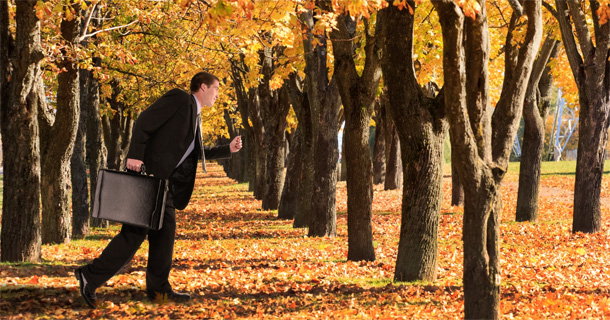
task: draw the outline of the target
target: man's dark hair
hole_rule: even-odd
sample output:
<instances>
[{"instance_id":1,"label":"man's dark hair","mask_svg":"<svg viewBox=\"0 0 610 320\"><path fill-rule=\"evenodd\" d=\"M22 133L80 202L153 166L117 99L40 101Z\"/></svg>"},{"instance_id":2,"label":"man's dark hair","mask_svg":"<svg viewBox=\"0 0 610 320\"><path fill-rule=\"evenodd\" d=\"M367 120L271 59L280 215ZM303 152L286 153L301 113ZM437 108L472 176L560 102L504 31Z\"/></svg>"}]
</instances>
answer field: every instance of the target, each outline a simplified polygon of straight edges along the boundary
<instances>
[{"instance_id":1,"label":"man's dark hair","mask_svg":"<svg viewBox=\"0 0 610 320\"><path fill-rule=\"evenodd\" d=\"M220 82L218 78L214 75L210 73L206 72L199 72L193 76L191 80L190 87L191 93L198 91L202 83L204 83L208 86L211 86L215 81Z\"/></svg>"}]
</instances>

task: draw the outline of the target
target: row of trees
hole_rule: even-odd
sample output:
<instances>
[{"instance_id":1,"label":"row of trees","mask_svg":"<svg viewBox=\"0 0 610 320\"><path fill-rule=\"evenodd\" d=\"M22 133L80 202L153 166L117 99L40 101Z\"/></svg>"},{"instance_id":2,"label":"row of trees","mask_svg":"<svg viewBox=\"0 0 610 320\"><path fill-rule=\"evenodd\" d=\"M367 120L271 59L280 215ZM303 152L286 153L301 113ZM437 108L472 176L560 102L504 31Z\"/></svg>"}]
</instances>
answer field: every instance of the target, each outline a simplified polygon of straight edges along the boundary
<instances>
[{"instance_id":1,"label":"row of trees","mask_svg":"<svg viewBox=\"0 0 610 320\"><path fill-rule=\"evenodd\" d=\"M345 122L344 155L348 193L348 260L375 260L371 220L372 185L385 180L387 189L403 184L402 223L395 276L396 281L436 280L437 232L440 211L443 145L447 132L451 139L455 202L459 202L463 186L464 218L464 277L466 318L498 318L500 293L499 236L500 188L522 113L525 125L522 165L516 218L520 221L536 220L541 155L553 73L548 60L559 56L559 33L578 89L581 115L573 231L598 232L601 219L599 199L608 114L606 69L608 46L607 2L557 1L554 5L540 1L380 1L263 1L235 0L166 2L57 0L0 2L1 84L0 124L4 151L4 191L0 255L3 261L38 261L41 243L65 242L88 234L90 198L100 166L119 168L123 162L133 121L139 111L170 87L185 87L195 70L205 69L224 77L225 89L219 106L210 110L205 125L209 139L216 139L225 127L230 137L244 135L245 151L225 165L230 176L249 183L264 209L278 209L279 218L294 219L294 227L308 227L310 236L336 236L335 194L339 159L337 133L341 124ZM376 155L372 161L369 149L369 126L373 117L377 127ZM68 197L72 185L72 213Z\"/></svg>"}]
</instances>

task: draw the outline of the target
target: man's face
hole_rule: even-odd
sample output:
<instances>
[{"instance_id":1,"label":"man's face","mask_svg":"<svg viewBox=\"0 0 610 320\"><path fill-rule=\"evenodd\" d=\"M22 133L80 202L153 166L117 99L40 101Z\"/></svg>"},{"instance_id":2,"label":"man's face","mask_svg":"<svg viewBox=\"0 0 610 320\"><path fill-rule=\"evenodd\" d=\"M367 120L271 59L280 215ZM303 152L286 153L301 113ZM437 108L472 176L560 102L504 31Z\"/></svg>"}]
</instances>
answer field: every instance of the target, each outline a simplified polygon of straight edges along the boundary
<instances>
[{"instance_id":1,"label":"man's face","mask_svg":"<svg viewBox=\"0 0 610 320\"><path fill-rule=\"evenodd\" d=\"M218 81L214 81L215 82L211 85L209 87L206 83L202 83L201 87L203 99L203 106L201 107L212 107L218 97L219 86L219 82Z\"/></svg>"}]
</instances>

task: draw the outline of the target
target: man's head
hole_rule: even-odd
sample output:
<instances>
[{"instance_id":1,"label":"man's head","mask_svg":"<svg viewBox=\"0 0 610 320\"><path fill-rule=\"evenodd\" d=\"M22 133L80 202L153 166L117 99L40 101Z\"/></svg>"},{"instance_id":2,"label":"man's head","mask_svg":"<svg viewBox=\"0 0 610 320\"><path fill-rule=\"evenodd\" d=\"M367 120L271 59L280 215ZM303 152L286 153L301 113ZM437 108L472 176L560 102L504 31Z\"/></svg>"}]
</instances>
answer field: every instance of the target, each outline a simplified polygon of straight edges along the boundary
<instances>
[{"instance_id":1,"label":"man's head","mask_svg":"<svg viewBox=\"0 0 610 320\"><path fill-rule=\"evenodd\" d=\"M219 79L211 73L203 72L199 72L193 76L190 86L191 93L193 93L197 98L202 106L203 107L211 107L215 101L218 97L219 83Z\"/></svg>"}]
</instances>

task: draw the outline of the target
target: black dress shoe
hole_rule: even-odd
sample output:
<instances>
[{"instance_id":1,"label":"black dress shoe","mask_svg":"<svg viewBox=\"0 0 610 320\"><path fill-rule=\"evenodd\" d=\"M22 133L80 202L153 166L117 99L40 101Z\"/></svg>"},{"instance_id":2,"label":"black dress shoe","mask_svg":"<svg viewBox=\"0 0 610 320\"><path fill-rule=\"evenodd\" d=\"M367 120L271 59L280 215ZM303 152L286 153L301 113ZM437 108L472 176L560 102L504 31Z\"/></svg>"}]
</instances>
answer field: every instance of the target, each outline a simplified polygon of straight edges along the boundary
<instances>
[{"instance_id":1,"label":"black dress shoe","mask_svg":"<svg viewBox=\"0 0 610 320\"><path fill-rule=\"evenodd\" d=\"M95 289L91 285L85 278L82 272L81 268L75 269L75 278L79 281L80 291L81 296L82 296L87 304L92 308L96 308L97 304Z\"/></svg>"},{"instance_id":2,"label":"black dress shoe","mask_svg":"<svg viewBox=\"0 0 610 320\"><path fill-rule=\"evenodd\" d=\"M191 295L187 293L182 293L176 292L172 290L173 291L158 292L160 291L152 292L148 292L147 295L150 300L157 302L167 301L180 302L185 302L191 300Z\"/></svg>"}]
</instances>

